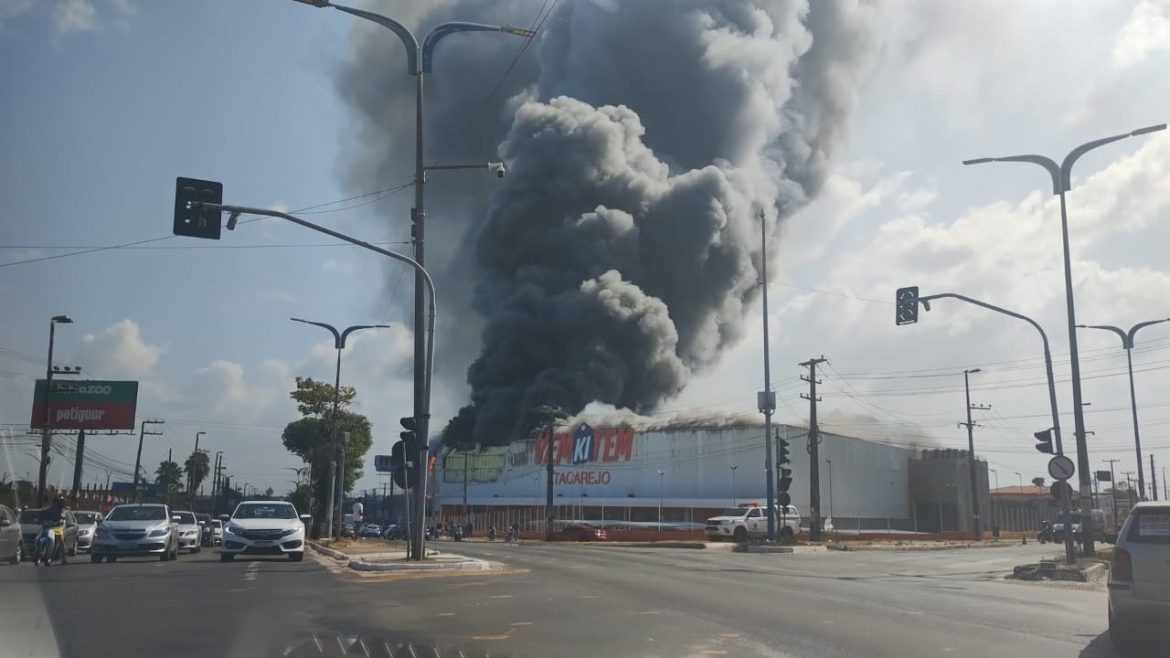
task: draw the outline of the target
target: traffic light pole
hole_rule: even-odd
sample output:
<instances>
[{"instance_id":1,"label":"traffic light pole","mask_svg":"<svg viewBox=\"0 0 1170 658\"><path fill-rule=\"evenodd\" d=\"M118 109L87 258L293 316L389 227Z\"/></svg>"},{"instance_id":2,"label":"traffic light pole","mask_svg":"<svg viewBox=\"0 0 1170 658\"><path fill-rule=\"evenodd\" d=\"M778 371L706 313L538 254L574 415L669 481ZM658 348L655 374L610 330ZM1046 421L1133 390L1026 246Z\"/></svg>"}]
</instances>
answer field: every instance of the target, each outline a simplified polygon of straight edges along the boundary
<instances>
[{"instance_id":1,"label":"traffic light pole","mask_svg":"<svg viewBox=\"0 0 1170 658\"><path fill-rule=\"evenodd\" d=\"M1038 332L1042 340L1052 422L1052 430L1055 441L1057 453L1063 455L1058 408L1049 342L1046 334L1040 325L1030 317L986 302L955 293L942 293L917 297L917 303L921 303L924 310L930 311L930 301L947 298L958 300L1027 322ZM1073 564L1076 560L1076 551L1070 532L1065 532L1066 563ZM1062 511L1066 519L1071 518L1068 490L1064 488L1061 498ZM1086 511L1084 518L1090 516Z\"/></svg>"},{"instance_id":2,"label":"traffic light pole","mask_svg":"<svg viewBox=\"0 0 1170 658\"><path fill-rule=\"evenodd\" d=\"M429 298L428 302L427 333L424 378L422 413L416 416L419 440L419 453L416 457L419 464L414 505L416 524L411 529L412 559L419 560L423 559L426 494L428 443L428 431L433 365L435 322L437 297L433 280L425 268L412 258L377 246L370 243L285 213L265 208L194 202L206 210L231 213L226 228L234 230L238 216L242 214L276 217L380 254L411 266L424 280Z\"/></svg>"}]
</instances>

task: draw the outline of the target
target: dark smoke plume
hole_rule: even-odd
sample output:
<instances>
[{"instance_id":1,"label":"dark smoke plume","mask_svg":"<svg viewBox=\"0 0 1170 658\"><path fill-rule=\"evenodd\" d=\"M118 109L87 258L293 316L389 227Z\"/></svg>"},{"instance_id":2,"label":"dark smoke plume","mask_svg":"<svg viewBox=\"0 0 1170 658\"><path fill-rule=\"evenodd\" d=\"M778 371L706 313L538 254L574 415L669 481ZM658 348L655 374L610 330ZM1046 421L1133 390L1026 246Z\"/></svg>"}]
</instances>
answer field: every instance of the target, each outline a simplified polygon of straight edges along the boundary
<instances>
[{"instance_id":1,"label":"dark smoke plume","mask_svg":"<svg viewBox=\"0 0 1170 658\"><path fill-rule=\"evenodd\" d=\"M682 390L693 372L712 366L744 333L745 311L758 294L761 214L771 236L776 222L802 206L819 192L845 129L866 47L866 10L852 2L744 0L581 0L564 2L544 26L534 66L509 83L510 98L489 104L509 127L498 149L510 172L490 198L486 212L456 193L445 208L459 218L445 227L460 234L462 251L447 271L448 284L472 289L471 304L481 317L482 348L467 372L471 401L445 429L444 442L457 446L505 444L528 433L537 422L537 410L555 406L571 416L596 400L644 414ZM367 137L382 123L398 141L409 135L376 108L377 92L347 94L371 121ZM421 20L476 17L476 2L448 3ZM449 98L442 104L439 124L459 130L460 106ZM506 3L525 16L541 3ZM467 309L447 304L443 311L463 321ZM388 143L367 140L366 157ZM481 66L452 50L473 70ZM490 19L506 23L493 5ZM363 90L355 73L349 87ZM466 48L484 55L482 43Z\"/></svg>"}]
</instances>

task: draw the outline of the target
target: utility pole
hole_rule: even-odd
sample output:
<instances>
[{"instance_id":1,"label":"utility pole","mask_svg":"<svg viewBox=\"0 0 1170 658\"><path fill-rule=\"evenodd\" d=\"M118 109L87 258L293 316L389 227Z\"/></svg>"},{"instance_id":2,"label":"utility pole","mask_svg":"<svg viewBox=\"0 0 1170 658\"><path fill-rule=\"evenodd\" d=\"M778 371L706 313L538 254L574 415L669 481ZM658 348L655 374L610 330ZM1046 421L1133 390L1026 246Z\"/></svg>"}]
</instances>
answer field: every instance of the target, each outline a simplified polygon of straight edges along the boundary
<instances>
[{"instance_id":1,"label":"utility pole","mask_svg":"<svg viewBox=\"0 0 1170 658\"><path fill-rule=\"evenodd\" d=\"M213 477L212 506L212 515L218 514L218 503L219 495L223 488L223 484L222 473L226 468L223 463L223 455L222 451L217 451L216 457L215 468Z\"/></svg>"},{"instance_id":2,"label":"utility pole","mask_svg":"<svg viewBox=\"0 0 1170 658\"><path fill-rule=\"evenodd\" d=\"M819 445L821 441L817 421L817 404L820 400L816 393L816 386L819 382L816 377L816 365L828 361L822 356L818 358L813 358L798 365L808 368L809 372L808 376L801 376L801 380L809 382L810 390L808 394L801 394L801 397L810 400L810 415L807 450L810 456L809 468L810 490L810 540L815 541L821 541L821 521L819 475Z\"/></svg>"},{"instance_id":3,"label":"utility pole","mask_svg":"<svg viewBox=\"0 0 1170 658\"><path fill-rule=\"evenodd\" d=\"M340 455L338 475L338 493L336 518L340 524L344 516L344 502L346 479L346 458L350 436L350 432L346 431L340 433L341 438L340 447ZM419 494L425 498L425 491ZM425 463L419 467L425 469ZM340 540L340 530L338 538Z\"/></svg>"},{"instance_id":4,"label":"utility pole","mask_svg":"<svg viewBox=\"0 0 1170 658\"><path fill-rule=\"evenodd\" d=\"M773 475L773 451L771 419L776 407L775 393L771 390L770 373L769 321L768 312L767 237L765 212L761 210L759 214L761 229L761 270L764 370L764 390L757 395L757 405L760 412L764 414L765 420L764 434L765 454L767 536L768 543L775 543L776 535L775 481Z\"/></svg>"},{"instance_id":5,"label":"utility pole","mask_svg":"<svg viewBox=\"0 0 1170 658\"><path fill-rule=\"evenodd\" d=\"M76 501L78 493L81 488L81 483L83 467L85 433L85 429L80 429L77 436L77 440L71 496L72 500ZM1151 463L1153 458L1151 454Z\"/></svg>"},{"instance_id":6,"label":"utility pole","mask_svg":"<svg viewBox=\"0 0 1170 658\"><path fill-rule=\"evenodd\" d=\"M1155 458L1153 454L1149 454L1151 482L1151 498L1154 502L1158 500L1157 482L1155 466Z\"/></svg>"},{"instance_id":7,"label":"utility pole","mask_svg":"<svg viewBox=\"0 0 1170 658\"><path fill-rule=\"evenodd\" d=\"M547 480L546 489L546 512L545 541L552 541L553 537L554 511L554 425L550 421L546 427L547 435L546 449L547 451L546 460L546 476Z\"/></svg>"},{"instance_id":8,"label":"utility pole","mask_svg":"<svg viewBox=\"0 0 1170 658\"><path fill-rule=\"evenodd\" d=\"M462 522L466 523L468 514L467 507L468 485L468 463L468 455L466 449L463 452L463 480L462 503L462 509L461 513L462 517Z\"/></svg>"},{"instance_id":9,"label":"utility pole","mask_svg":"<svg viewBox=\"0 0 1170 658\"><path fill-rule=\"evenodd\" d=\"M146 431L146 426L156 424L164 424L165 420L151 419L147 419L140 422L140 435L135 464L132 491L132 500L137 501L139 489L139 475L141 468L141 457L144 435L162 435L162 431Z\"/></svg>"},{"instance_id":10,"label":"utility pole","mask_svg":"<svg viewBox=\"0 0 1170 658\"><path fill-rule=\"evenodd\" d=\"M42 441L41 445L37 492L37 501L39 505L44 505L49 462L50 458L52 416L50 410L53 375L56 371L52 365L56 324L70 324L74 321L66 315L59 315L50 318L50 326L45 384L43 395Z\"/></svg>"},{"instance_id":11,"label":"utility pole","mask_svg":"<svg viewBox=\"0 0 1170 658\"><path fill-rule=\"evenodd\" d=\"M1106 459L1102 461L1109 463L1110 467L1111 491L1111 498L1113 506L1113 513L1115 526L1119 520L1118 518L1117 497L1117 483L1114 468L1115 463L1119 462L1119 459Z\"/></svg>"},{"instance_id":12,"label":"utility pole","mask_svg":"<svg viewBox=\"0 0 1170 658\"><path fill-rule=\"evenodd\" d=\"M966 402L966 423L959 423L959 426L966 426L968 438L968 459L971 503L972 507L972 524L973 540L981 541L982 531L978 496L979 490L973 440L973 430L976 425L973 421L971 414L972 410L990 410L990 405L972 405L970 400L969 379L969 374L981 372L980 368L963 370L964 378Z\"/></svg>"}]
</instances>

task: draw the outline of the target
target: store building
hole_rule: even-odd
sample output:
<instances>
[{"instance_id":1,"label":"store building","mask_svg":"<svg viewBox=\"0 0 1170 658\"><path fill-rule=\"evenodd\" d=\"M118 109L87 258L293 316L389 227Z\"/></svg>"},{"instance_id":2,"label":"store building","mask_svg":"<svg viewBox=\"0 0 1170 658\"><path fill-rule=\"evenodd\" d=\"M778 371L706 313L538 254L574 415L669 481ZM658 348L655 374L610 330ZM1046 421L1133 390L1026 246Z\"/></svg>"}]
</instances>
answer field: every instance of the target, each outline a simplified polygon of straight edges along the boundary
<instances>
[{"instance_id":1,"label":"store building","mask_svg":"<svg viewBox=\"0 0 1170 658\"><path fill-rule=\"evenodd\" d=\"M553 432L552 448L555 518L562 521L579 520L610 525L696 527L725 507L750 501L763 503L766 496L764 426L741 423L725 425L667 425L645 428L576 426ZM437 498L442 518L448 522L469 519L476 527L505 526L516 521L529 528L541 527L545 514L549 443L547 435L477 452L449 454L437 464ZM821 517L831 517L837 529L914 531L915 519L911 496L911 463L920 453L912 447L820 432ZM793 482L790 489L793 504L806 519L810 514L808 429L783 424L775 426L774 440L788 440ZM927 460L920 472L932 473L932 467L946 471L936 479L960 477L946 460ZM980 482L986 496L986 463L979 462L983 475Z\"/></svg>"}]
</instances>

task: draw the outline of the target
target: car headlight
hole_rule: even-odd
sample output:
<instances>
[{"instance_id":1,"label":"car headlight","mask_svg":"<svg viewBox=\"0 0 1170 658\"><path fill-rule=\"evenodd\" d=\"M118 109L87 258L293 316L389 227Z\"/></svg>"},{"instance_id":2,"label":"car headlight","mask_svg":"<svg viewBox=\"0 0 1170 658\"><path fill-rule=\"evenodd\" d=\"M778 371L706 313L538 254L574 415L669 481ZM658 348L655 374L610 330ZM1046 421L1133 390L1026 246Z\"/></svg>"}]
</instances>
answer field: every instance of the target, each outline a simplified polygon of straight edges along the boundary
<instances>
[{"instance_id":1,"label":"car headlight","mask_svg":"<svg viewBox=\"0 0 1170 658\"><path fill-rule=\"evenodd\" d=\"M234 524L229 524L226 530L232 534L241 535L245 532L245 529L241 526Z\"/></svg>"},{"instance_id":2,"label":"car headlight","mask_svg":"<svg viewBox=\"0 0 1170 658\"><path fill-rule=\"evenodd\" d=\"M281 537L285 537L290 536L302 531L302 528L293 528L287 529L282 532Z\"/></svg>"},{"instance_id":3,"label":"car headlight","mask_svg":"<svg viewBox=\"0 0 1170 658\"><path fill-rule=\"evenodd\" d=\"M86 528L88 529L83 529L79 530L79 537L87 537L93 533L93 529L92 529Z\"/></svg>"},{"instance_id":4,"label":"car headlight","mask_svg":"<svg viewBox=\"0 0 1170 658\"><path fill-rule=\"evenodd\" d=\"M149 537L163 537L169 534L170 530L169 528L157 528L149 532Z\"/></svg>"}]
</instances>

